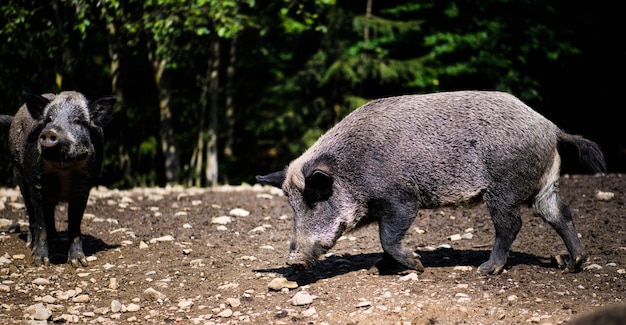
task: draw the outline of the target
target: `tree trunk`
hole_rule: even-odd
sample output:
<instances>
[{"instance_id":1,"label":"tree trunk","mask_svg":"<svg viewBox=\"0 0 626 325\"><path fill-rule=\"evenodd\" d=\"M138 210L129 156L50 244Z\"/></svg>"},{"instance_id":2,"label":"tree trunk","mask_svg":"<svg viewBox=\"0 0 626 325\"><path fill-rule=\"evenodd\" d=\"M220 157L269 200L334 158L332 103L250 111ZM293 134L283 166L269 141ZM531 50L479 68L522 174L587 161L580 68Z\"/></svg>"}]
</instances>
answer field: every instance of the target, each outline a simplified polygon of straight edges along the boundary
<instances>
[{"instance_id":1,"label":"tree trunk","mask_svg":"<svg viewBox=\"0 0 626 325\"><path fill-rule=\"evenodd\" d=\"M217 121L219 105L218 97L219 87L220 46L219 39L220 38L214 37L211 44L212 56L212 61L210 67L209 92L210 97L209 114L209 122L207 135L208 135L206 151L207 157L207 163L205 171L205 175L207 186L213 186L217 185L218 179L217 136Z\"/></svg>"},{"instance_id":2,"label":"tree trunk","mask_svg":"<svg viewBox=\"0 0 626 325\"><path fill-rule=\"evenodd\" d=\"M155 79L159 94L160 126L161 148L164 156L165 170L165 180L167 185L171 185L178 184L180 178L179 176L180 172L177 149L174 142L172 122L172 113L169 105L171 94L171 81L166 67L167 63L166 59L155 60Z\"/></svg>"},{"instance_id":3,"label":"tree trunk","mask_svg":"<svg viewBox=\"0 0 626 325\"><path fill-rule=\"evenodd\" d=\"M111 89L114 95L116 96L118 104L123 104L124 98L122 89L119 85L120 76L121 72L120 63L119 45L117 41L117 32L116 23L109 21L107 24L107 33L109 57L111 61ZM132 181L131 173L132 169L131 164L132 160L126 147L121 143L118 148L117 163L120 169L123 173L123 179L131 183ZM106 6L103 6L102 11L102 16L107 18Z\"/></svg>"},{"instance_id":4,"label":"tree trunk","mask_svg":"<svg viewBox=\"0 0 626 325\"><path fill-rule=\"evenodd\" d=\"M230 41L229 63L226 71L227 73L227 83L225 91L226 95L224 125L226 126L225 135L225 142L223 151L225 159L230 160L233 155L234 129L234 120L235 112L233 100L234 94L234 86L235 68L236 58L237 34L235 34Z\"/></svg>"}]
</instances>

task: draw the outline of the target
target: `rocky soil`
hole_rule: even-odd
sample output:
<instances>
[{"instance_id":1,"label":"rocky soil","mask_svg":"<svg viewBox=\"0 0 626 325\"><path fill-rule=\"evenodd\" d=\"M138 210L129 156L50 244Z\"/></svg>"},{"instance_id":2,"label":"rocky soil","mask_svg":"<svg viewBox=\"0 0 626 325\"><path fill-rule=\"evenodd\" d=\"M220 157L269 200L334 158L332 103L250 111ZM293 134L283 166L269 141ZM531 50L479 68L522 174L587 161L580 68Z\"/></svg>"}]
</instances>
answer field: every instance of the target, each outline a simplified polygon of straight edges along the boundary
<instances>
[{"instance_id":1,"label":"rocky soil","mask_svg":"<svg viewBox=\"0 0 626 325\"><path fill-rule=\"evenodd\" d=\"M371 275L366 270L382 255L375 225L347 234L313 268L295 273L285 264L293 215L283 194L273 188L247 185L209 189L185 188L141 188L125 191L103 188L93 189L82 227L85 251L89 256L89 266L75 269L66 263L67 243L53 247L51 266L34 267L27 244L27 219L18 189L0 189L0 319L3 324L79 323L86 324L563 324L599 308L626 303L626 175L611 174L604 177L575 175L562 177L561 194L570 205L581 237L590 257L580 273L564 274L551 258L566 252L564 245L547 223L524 210L522 230L511 250L507 268L502 275L483 276L476 272L477 266L487 259L494 239L494 231L485 207L481 205L471 208L447 208L421 211L406 239L406 244L420 254L426 270L423 274ZM67 224L65 206L58 206L57 227L63 237Z\"/></svg>"}]
</instances>

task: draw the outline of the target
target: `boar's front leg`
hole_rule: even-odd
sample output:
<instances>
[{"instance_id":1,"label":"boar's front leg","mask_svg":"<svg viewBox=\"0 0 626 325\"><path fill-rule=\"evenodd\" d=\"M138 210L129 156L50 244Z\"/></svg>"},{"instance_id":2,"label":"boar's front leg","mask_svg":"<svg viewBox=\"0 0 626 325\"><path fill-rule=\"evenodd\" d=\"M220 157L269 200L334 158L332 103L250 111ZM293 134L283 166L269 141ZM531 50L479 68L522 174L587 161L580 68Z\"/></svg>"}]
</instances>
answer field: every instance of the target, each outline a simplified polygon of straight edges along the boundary
<instances>
[{"instance_id":1,"label":"boar's front leg","mask_svg":"<svg viewBox=\"0 0 626 325\"><path fill-rule=\"evenodd\" d=\"M68 254L68 262L75 267L84 266L88 265L83 249L81 234L81 229L80 229L84 211L87 203L88 198L84 195L77 195L72 199L68 201L68 235L70 243Z\"/></svg>"},{"instance_id":2,"label":"boar's front leg","mask_svg":"<svg viewBox=\"0 0 626 325\"><path fill-rule=\"evenodd\" d=\"M423 272L424 268L420 260L418 255L403 247L402 241L406 233L412 224L416 216L416 209L411 204L389 203L378 207L380 216L379 221L379 235L382 248L384 252L383 257L374 267L371 271L381 274L391 274L400 272L408 269Z\"/></svg>"},{"instance_id":3,"label":"boar's front leg","mask_svg":"<svg viewBox=\"0 0 626 325\"><path fill-rule=\"evenodd\" d=\"M48 234L46 228L47 221L46 220L49 209L44 206L41 190L36 186L30 186L24 182L20 182L20 186L26 207L29 220L29 236L28 243L32 249L33 259L36 266L45 265L49 265ZM53 214L51 218L55 218Z\"/></svg>"}]
</instances>

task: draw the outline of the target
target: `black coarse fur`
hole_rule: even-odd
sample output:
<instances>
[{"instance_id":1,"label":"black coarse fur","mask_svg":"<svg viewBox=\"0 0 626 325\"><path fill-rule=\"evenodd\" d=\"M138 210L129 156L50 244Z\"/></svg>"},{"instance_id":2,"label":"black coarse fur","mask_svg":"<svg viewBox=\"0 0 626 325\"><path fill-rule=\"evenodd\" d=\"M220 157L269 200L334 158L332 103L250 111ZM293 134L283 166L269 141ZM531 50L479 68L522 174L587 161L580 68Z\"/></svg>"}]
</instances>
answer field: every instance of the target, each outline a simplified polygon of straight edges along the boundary
<instances>
[{"instance_id":1,"label":"black coarse fur","mask_svg":"<svg viewBox=\"0 0 626 325\"><path fill-rule=\"evenodd\" d=\"M80 227L90 190L95 185L102 165L104 136L102 127L112 119L113 108L116 101L115 97L104 97L94 101L89 101L80 92L66 91L58 94L37 94L23 93L26 103L19 109L14 117L0 115L0 124L10 124L9 146L21 192L24 200L29 218L29 243L33 250L34 264L39 265L49 263L49 240L57 239L55 224L55 207L60 202L68 202L68 235L70 242L67 261L74 266L87 265L87 261L83 251Z\"/></svg>"}]
</instances>

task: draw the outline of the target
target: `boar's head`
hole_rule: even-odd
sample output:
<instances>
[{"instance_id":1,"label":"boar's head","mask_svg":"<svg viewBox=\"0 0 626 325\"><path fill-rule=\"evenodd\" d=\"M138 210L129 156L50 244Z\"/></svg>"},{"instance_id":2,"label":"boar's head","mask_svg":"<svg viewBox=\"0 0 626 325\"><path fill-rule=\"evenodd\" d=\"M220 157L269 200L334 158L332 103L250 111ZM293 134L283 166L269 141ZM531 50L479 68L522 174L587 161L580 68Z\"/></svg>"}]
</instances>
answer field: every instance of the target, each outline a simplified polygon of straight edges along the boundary
<instances>
[{"instance_id":1,"label":"boar's head","mask_svg":"<svg viewBox=\"0 0 626 325\"><path fill-rule=\"evenodd\" d=\"M102 127L110 121L116 97L106 97L90 102L80 92L66 91L56 95L50 94L43 95L24 93L27 110L37 125L32 135L38 137L40 155L44 160L61 165L68 166L76 162L82 162L89 157L93 158L101 153L101 148L103 140L103 134Z\"/></svg>"},{"instance_id":2,"label":"boar's head","mask_svg":"<svg viewBox=\"0 0 626 325\"><path fill-rule=\"evenodd\" d=\"M257 176L257 182L268 184L281 188L287 196L294 213L293 227L289 247L290 251L287 264L300 268L305 268L315 263L320 256L329 250L343 233L354 228L358 222L359 210L359 206L349 191L343 179L336 173L331 160L327 159L318 159L307 161L302 157L293 161L287 169L262 176Z\"/></svg>"}]
</instances>

